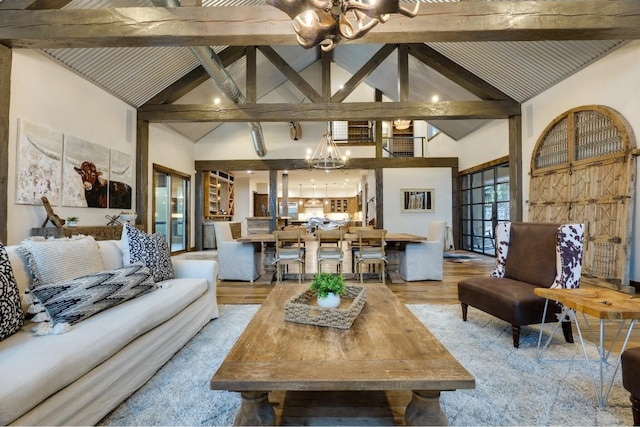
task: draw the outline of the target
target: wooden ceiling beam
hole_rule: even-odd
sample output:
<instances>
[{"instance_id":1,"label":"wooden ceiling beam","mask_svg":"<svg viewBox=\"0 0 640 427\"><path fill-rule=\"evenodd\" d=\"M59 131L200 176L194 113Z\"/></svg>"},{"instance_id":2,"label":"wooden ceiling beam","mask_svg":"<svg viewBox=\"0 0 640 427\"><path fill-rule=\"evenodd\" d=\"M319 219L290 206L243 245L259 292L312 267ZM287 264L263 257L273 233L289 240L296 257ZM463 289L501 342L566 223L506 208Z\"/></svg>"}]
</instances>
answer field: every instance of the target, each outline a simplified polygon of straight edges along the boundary
<instances>
[{"instance_id":1,"label":"wooden ceiling beam","mask_svg":"<svg viewBox=\"0 0 640 427\"><path fill-rule=\"evenodd\" d=\"M251 160L205 160L195 161L195 170L281 170L310 169L305 159L255 159ZM345 168L346 169L402 168L446 167L458 168L458 157L431 157L427 158L350 158Z\"/></svg>"},{"instance_id":2,"label":"wooden ceiling beam","mask_svg":"<svg viewBox=\"0 0 640 427\"><path fill-rule=\"evenodd\" d=\"M321 95L272 48L271 46L264 46L257 46L260 51L284 76L300 90L304 96L313 102L322 102Z\"/></svg>"},{"instance_id":3,"label":"wooden ceiling beam","mask_svg":"<svg viewBox=\"0 0 640 427\"><path fill-rule=\"evenodd\" d=\"M515 101L445 101L436 103L412 102L376 102L275 104L260 104L224 105L202 104L195 105L179 104L144 105L138 109L138 119L153 122L286 122L293 121L308 122L338 120L391 120L399 118L417 120L489 119L502 119L521 114L521 106Z\"/></svg>"},{"instance_id":4,"label":"wooden ceiling beam","mask_svg":"<svg viewBox=\"0 0 640 427\"><path fill-rule=\"evenodd\" d=\"M493 86L432 48L424 44L409 44L409 54L455 83L482 99L489 100L510 100L511 98Z\"/></svg>"},{"instance_id":5,"label":"wooden ceiling beam","mask_svg":"<svg viewBox=\"0 0 640 427\"><path fill-rule=\"evenodd\" d=\"M226 6L222 7L195 7L173 8L145 7L102 9L26 10L0 10L0 42L11 47L37 48L147 46L292 45L297 43L291 20L287 15L274 7L264 6ZM388 22L377 26L361 39L354 40L349 43L417 43L433 41L491 41L578 40L619 40L640 39L640 2L636 0L581 0L551 0L543 1L465 2L423 3L416 17L412 18L392 14Z\"/></svg>"},{"instance_id":6,"label":"wooden ceiling beam","mask_svg":"<svg viewBox=\"0 0 640 427\"><path fill-rule=\"evenodd\" d=\"M201 65L194 69L157 94L145 103L153 105L157 104L173 103L203 83L211 78L211 77ZM245 55L245 46L230 46L223 50L218 55L223 65L227 67L232 64Z\"/></svg>"},{"instance_id":7,"label":"wooden ceiling beam","mask_svg":"<svg viewBox=\"0 0 640 427\"><path fill-rule=\"evenodd\" d=\"M343 88L339 90L331 97L331 102L338 103L343 101L346 97L352 93L355 88L367 78L396 48L396 45L389 44L382 47L341 87Z\"/></svg>"}]
</instances>

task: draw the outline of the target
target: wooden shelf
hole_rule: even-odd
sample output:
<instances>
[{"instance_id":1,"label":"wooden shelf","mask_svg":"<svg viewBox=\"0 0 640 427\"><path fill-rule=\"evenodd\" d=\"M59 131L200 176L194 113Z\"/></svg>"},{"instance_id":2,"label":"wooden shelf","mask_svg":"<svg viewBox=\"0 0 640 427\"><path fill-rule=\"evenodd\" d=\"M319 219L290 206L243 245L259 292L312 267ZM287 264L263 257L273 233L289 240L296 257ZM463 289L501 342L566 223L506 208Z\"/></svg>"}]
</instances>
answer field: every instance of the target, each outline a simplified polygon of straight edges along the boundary
<instances>
[{"instance_id":1,"label":"wooden shelf","mask_svg":"<svg viewBox=\"0 0 640 427\"><path fill-rule=\"evenodd\" d=\"M204 177L204 201L203 205L205 210L203 217L222 216L228 216L232 217L234 213L234 178L232 174L224 171L206 171Z\"/></svg>"}]
</instances>

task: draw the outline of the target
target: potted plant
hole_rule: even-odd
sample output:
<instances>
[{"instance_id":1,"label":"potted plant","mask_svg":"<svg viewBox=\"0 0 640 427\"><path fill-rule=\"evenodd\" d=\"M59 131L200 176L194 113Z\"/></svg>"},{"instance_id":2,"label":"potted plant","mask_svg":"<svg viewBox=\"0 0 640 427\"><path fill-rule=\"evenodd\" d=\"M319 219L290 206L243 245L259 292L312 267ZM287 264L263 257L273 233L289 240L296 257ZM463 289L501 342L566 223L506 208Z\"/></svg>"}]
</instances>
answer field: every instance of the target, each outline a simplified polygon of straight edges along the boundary
<instances>
[{"instance_id":1,"label":"potted plant","mask_svg":"<svg viewBox=\"0 0 640 427\"><path fill-rule=\"evenodd\" d=\"M67 225L70 227L75 227L77 224L79 220L80 219L76 216L71 216L66 218L67 222Z\"/></svg>"},{"instance_id":2,"label":"potted plant","mask_svg":"<svg viewBox=\"0 0 640 427\"><path fill-rule=\"evenodd\" d=\"M344 295L346 291L344 276L330 273L319 273L314 276L309 289L316 292L318 305L324 307L337 308L340 304L340 295Z\"/></svg>"}]
</instances>

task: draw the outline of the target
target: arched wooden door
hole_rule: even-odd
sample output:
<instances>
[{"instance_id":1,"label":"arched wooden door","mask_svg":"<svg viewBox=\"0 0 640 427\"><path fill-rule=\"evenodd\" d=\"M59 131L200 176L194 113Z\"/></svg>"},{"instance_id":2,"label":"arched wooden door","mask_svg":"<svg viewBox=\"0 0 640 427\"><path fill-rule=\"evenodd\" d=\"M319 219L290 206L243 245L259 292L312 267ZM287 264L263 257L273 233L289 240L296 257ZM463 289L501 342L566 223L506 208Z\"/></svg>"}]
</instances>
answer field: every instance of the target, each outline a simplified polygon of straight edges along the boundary
<instances>
[{"instance_id":1,"label":"arched wooden door","mask_svg":"<svg viewBox=\"0 0 640 427\"><path fill-rule=\"evenodd\" d=\"M631 293L634 289L629 286L629 267L630 261L635 170L636 142L631 128L620 114L609 108L601 106L583 106L564 113L553 121L541 135L532 154L529 217L532 222L584 223L586 228L582 277L583 282Z\"/></svg>"}]
</instances>

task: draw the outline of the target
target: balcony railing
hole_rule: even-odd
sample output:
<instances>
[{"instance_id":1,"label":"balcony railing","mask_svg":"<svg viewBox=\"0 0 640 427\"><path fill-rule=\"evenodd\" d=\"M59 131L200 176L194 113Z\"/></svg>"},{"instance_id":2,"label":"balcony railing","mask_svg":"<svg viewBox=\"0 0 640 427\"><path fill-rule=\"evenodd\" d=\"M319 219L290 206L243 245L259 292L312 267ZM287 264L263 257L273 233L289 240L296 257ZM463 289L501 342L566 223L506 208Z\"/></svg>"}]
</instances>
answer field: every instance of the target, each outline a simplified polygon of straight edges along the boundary
<instances>
[{"instance_id":1,"label":"balcony railing","mask_svg":"<svg viewBox=\"0 0 640 427\"><path fill-rule=\"evenodd\" d=\"M425 137L383 137L383 148L385 152L387 152L390 157L424 157L425 153L424 149Z\"/></svg>"}]
</instances>

